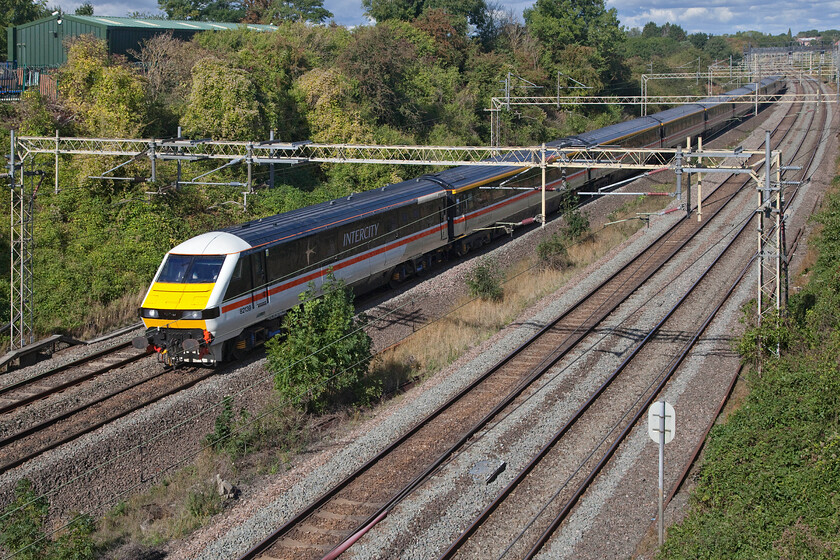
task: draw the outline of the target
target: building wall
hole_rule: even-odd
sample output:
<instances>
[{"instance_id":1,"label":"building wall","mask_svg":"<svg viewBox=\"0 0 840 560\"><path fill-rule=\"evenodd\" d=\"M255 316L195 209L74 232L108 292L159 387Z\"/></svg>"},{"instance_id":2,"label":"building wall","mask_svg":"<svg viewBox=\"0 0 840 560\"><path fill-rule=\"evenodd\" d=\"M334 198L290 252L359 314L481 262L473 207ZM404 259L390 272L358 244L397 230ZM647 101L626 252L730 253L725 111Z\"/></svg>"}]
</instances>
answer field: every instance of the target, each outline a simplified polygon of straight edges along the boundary
<instances>
[{"instance_id":1,"label":"building wall","mask_svg":"<svg viewBox=\"0 0 840 560\"><path fill-rule=\"evenodd\" d=\"M91 34L99 38L105 39L105 28L81 22L55 17L10 29L9 34L14 41L10 41L9 46L10 59L14 58L18 66L58 66L66 62L66 52L63 45L63 40L67 37Z\"/></svg>"}]
</instances>

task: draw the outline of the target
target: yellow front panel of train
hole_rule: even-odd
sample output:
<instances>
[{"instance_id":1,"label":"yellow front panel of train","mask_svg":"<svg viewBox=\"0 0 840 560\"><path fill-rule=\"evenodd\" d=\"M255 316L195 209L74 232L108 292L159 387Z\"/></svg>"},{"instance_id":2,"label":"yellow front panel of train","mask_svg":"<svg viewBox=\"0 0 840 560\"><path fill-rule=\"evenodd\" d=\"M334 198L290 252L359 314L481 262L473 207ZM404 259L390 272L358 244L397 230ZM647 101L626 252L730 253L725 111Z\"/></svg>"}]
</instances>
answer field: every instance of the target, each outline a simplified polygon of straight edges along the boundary
<instances>
[{"instance_id":1,"label":"yellow front panel of train","mask_svg":"<svg viewBox=\"0 0 840 560\"><path fill-rule=\"evenodd\" d=\"M144 302L143 307L153 309L176 310L200 310L206 308L212 291L216 284L195 284L155 283L150 290Z\"/></svg>"},{"instance_id":2,"label":"yellow front panel of train","mask_svg":"<svg viewBox=\"0 0 840 560\"><path fill-rule=\"evenodd\" d=\"M162 310L201 310L207 308L210 296L215 284L155 283L151 288L143 304L143 308ZM206 329L206 322L202 320L167 320L144 317L143 321L146 327L195 328Z\"/></svg>"}]
</instances>

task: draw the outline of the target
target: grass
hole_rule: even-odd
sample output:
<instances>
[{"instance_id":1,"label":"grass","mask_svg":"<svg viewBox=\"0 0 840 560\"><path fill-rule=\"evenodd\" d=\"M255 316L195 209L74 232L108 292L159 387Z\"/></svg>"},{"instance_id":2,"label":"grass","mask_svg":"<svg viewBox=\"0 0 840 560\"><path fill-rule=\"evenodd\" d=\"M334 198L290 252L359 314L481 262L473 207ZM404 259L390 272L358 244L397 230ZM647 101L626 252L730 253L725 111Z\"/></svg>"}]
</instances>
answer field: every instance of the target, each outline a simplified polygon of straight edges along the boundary
<instances>
[{"instance_id":1,"label":"grass","mask_svg":"<svg viewBox=\"0 0 840 560\"><path fill-rule=\"evenodd\" d=\"M145 295L145 291L140 293L127 294L108 304L94 303L86 317L86 324L72 330L71 334L84 340L90 339L126 326L126 325L139 322L138 311Z\"/></svg>"},{"instance_id":2,"label":"grass","mask_svg":"<svg viewBox=\"0 0 840 560\"><path fill-rule=\"evenodd\" d=\"M233 472L233 465L226 456L205 452L200 455L193 465L177 472L146 492L134 495L118 504L101 520L95 539L106 548L114 549L127 542L138 543L148 546L156 546L185 535L201 526L208 519L223 508L222 500L216 492L215 478L217 474L223 479L229 479Z\"/></svg>"}]
</instances>

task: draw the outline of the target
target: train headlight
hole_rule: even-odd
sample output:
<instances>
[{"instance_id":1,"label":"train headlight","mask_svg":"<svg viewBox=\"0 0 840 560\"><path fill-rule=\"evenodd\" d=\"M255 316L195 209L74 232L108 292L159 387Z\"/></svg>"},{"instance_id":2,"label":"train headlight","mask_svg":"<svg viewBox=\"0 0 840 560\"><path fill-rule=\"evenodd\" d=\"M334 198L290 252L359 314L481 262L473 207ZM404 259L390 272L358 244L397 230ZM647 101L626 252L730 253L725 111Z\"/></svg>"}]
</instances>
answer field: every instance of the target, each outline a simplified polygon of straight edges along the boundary
<instances>
[{"instance_id":1,"label":"train headlight","mask_svg":"<svg viewBox=\"0 0 840 560\"><path fill-rule=\"evenodd\" d=\"M159 314L158 310L154 309L143 309L142 312L142 316L148 318L159 318Z\"/></svg>"},{"instance_id":2,"label":"train headlight","mask_svg":"<svg viewBox=\"0 0 840 560\"><path fill-rule=\"evenodd\" d=\"M200 310L194 310L190 311L184 311L182 317L184 319L192 319L194 320L203 318L202 317L202 311Z\"/></svg>"}]
</instances>

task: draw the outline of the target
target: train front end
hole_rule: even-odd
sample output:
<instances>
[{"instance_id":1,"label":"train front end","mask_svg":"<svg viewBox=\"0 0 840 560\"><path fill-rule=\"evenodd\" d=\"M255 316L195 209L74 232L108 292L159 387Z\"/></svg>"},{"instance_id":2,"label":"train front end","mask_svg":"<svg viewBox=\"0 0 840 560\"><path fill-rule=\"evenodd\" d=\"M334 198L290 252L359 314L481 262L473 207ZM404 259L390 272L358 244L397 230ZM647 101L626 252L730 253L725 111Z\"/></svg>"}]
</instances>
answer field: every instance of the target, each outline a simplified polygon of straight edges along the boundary
<instances>
[{"instance_id":1,"label":"train front end","mask_svg":"<svg viewBox=\"0 0 840 560\"><path fill-rule=\"evenodd\" d=\"M214 364L223 360L223 341L219 335L222 325L221 306L223 295L239 252L251 246L238 237L222 232L211 232L191 239L175 247L165 256L139 310L146 329L145 334L132 340L135 347L157 352L163 361L169 364L184 362Z\"/></svg>"}]
</instances>

